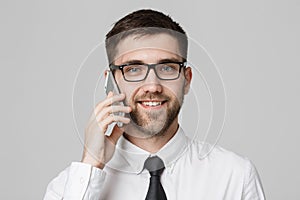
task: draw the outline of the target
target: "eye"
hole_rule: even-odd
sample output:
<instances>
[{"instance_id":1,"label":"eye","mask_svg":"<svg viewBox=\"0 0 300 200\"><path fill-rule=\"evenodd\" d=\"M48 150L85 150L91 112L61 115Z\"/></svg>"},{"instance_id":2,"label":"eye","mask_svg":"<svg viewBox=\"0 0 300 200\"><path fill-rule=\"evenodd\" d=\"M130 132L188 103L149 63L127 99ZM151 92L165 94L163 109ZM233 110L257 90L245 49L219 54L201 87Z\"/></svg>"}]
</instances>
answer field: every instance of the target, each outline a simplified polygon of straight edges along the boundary
<instances>
[{"instance_id":1,"label":"eye","mask_svg":"<svg viewBox=\"0 0 300 200\"><path fill-rule=\"evenodd\" d=\"M172 71L174 69L172 67L168 66L163 66L162 69L162 71Z\"/></svg>"},{"instance_id":2,"label":"eye","mask_svg":"<svg viewBox=\"0 0 300 200\"><path fill-rule=\"evenodd\" d=\"M127 73L137 73L141 71L142 70L140 66L138 65L131 65L133 66L129 65L131 66L127 66L124 68L124 72Z\"/></svg>"},{"instance_id":3,"label":"eye","mask_svg":"<svg viewBox=\"0 0 300 200\"><path fill-rule=\"evenodd\" d=\"M162 65L160 69L161 69L162 72L172 72L178 70L175 68L177 67L171 64L165 64L163 65Z\"/></svg>"}]
</instances>

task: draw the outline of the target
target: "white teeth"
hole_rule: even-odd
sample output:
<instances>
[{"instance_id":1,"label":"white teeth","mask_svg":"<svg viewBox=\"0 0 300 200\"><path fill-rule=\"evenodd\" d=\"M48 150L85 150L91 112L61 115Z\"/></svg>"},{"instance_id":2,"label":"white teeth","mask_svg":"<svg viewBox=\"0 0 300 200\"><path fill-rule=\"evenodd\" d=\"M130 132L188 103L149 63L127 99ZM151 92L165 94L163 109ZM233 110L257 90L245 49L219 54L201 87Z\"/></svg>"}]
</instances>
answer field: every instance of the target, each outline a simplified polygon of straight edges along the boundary
<instances>
[{"instance_id":1,"label":"white teeth","mask_svg":"<svg viewBox=\"0 0 300 200\"><path fill-rule=\"evenodd\" d=\"M162 102L142 102L143 105L148 106L157 106L161 105Z\"/></svg>"}]
</instances>

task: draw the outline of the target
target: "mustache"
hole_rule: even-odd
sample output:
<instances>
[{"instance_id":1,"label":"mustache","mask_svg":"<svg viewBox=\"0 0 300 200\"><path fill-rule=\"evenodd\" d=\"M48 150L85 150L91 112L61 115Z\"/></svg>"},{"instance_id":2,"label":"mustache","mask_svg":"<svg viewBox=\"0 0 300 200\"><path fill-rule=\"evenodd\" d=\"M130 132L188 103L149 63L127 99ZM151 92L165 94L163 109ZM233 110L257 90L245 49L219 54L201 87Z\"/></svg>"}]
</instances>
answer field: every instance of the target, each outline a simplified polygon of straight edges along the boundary
<instances>
[{"instance_id":1,"label":"mustache","mask_svg":"<svg viewBox=\"0 0 300 200\"><path fill-rule=\"evenodd\" d=\"M167 101L170 100L170 97L167 95L160 93L156 92L154 93L146 93L139 96L135 96L133 100L135 102L137 102L143 99L150 99L148 100L156 99L163 100Z\"/></svg>"}]
</instances>

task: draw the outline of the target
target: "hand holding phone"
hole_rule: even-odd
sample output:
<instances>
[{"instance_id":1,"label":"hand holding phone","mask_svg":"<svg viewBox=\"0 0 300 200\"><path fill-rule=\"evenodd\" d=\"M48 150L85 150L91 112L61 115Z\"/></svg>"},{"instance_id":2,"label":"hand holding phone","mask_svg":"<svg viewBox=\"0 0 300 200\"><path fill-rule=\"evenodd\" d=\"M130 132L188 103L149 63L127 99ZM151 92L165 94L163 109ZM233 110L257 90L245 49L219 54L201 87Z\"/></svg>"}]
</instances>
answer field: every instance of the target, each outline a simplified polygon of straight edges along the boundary
<instances>
[{"instance_id":1,"label":"hand holding phone","mask_svg":"<svg viewBox=\"0 0 300 200\"><path fill-rule=\"evenodd\" d=\"M97 104L92 113L85 130L85 141L82 162L90 164L95 167L103 169L105 165L112 157L114 153L116 143L123 133L123 130L119 128L124 124L129 124L131 120L127 117L123 117L127 114L131 112L131 108L128 106L124 106L125 95L121 94L114 79L113 73L109 71L107 75L106 80L105 88L107 95L105 99Z\"/></svg>"},{"instance_id":2,"label":"hand holding phone","mask_svg":"<svg viewBox=\"0 0 300 200\"><path fill-rule=\"evenodd\" d=\"M112 106L112 104L120 102L124 100L125 95L114 95L110 91L106 98L98 103L97 104L93 111L85 129L85 138L82 162L90 164L95 167L103 169L105 165L112 157L114 153L116 143L123 133L123 130L119 128L115 123L120 122L126 124L130 123L130 119L125 117L120 116L112 115L112 112L115 111L126 113L131 113L131 108L127 106Z\"/></svg>"}]
</instances>

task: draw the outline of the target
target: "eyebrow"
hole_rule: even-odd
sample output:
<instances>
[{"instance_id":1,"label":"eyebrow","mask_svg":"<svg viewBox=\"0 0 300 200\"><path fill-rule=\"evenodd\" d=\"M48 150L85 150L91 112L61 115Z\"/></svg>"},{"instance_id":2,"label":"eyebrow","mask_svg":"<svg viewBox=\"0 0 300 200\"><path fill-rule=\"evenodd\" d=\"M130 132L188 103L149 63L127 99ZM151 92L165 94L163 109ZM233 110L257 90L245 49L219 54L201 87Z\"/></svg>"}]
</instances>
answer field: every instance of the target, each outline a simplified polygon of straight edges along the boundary
<instances>
[{"instance_id":1,"label":"eyebrow","mask_svg":"<svg viewBox=\"0 0 300 200\"><path fill-rule=\"evenodd\" d=\"M158 60L157 64L158 63L162 63L175 62L181 62L179 59L175 58L165 58L167 59L162 59ZM135 60L129 60L125 62L122 64L120 65L135 64L148 64L146 63L141 60L133 59Z\"/></svg>"}]
</instances>

